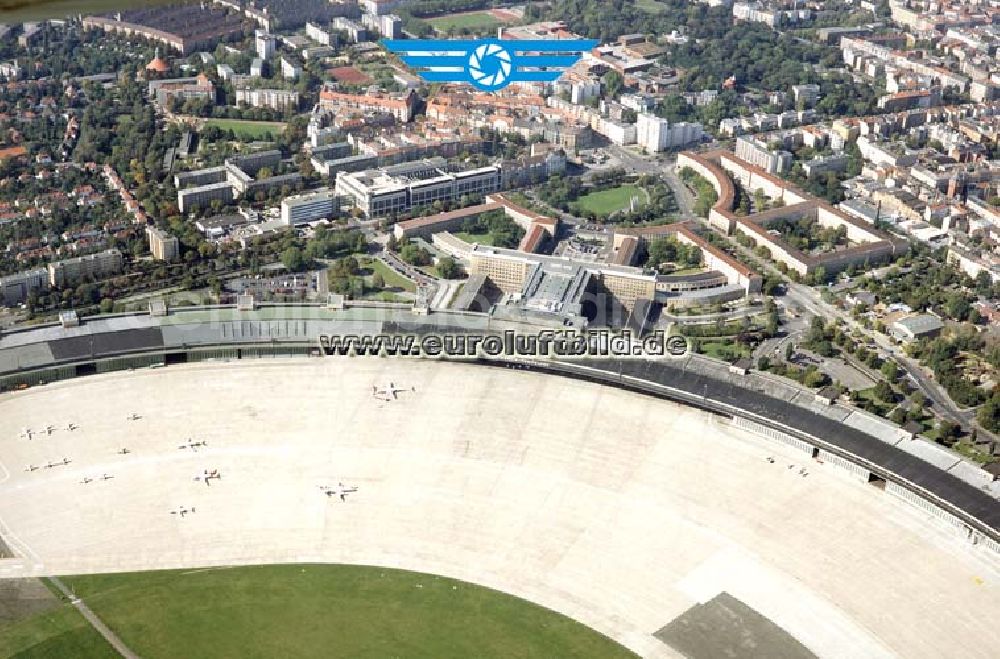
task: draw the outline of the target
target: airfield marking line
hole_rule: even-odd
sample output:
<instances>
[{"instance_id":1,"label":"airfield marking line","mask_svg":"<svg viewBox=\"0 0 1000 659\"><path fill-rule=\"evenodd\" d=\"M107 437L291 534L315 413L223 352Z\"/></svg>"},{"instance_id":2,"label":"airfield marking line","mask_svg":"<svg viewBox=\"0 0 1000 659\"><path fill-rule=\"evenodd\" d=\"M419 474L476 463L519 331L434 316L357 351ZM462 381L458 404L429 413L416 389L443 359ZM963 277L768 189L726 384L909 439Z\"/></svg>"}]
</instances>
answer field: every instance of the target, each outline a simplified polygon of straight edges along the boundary
<instances>
[{"instance_id":1,"label":"airfield marking line","mask_svg":"<svg viewBox=\"0 0 1000 659\"><path fill-rule=\"evenodd\" d=\"M96 631L125 659L139 659L138 655L132 652L116 634L102 622L98 616L79 598L57 577L50 577L51 582L61 591L80 612Z\"/></svg>"}]
</instances>

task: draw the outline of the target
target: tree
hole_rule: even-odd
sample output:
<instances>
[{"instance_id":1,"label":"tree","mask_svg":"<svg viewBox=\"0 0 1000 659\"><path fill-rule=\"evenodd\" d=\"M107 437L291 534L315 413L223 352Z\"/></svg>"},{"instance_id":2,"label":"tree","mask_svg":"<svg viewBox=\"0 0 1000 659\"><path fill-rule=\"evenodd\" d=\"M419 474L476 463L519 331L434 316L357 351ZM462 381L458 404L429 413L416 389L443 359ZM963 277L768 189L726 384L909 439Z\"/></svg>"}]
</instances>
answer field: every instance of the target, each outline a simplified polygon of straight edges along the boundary
<instances>
[{"instance_id":1,"label":"tree","mask_svg":"<svg viewBox=\"0 0 1000 659\"><path fill-rule=\"evenodd\" d=\"M944 443L948 443L957 438L962 428L956 423L947 419L943 419L939 421L938 428L940 440Z\"/></svg>"},{"instance_id":2,"label":"tree","mask_svg":"<svg viewBox=\"0 0 1000 659\"><path fill-rule=\"evenodd\" d=\"M292 246L285 249L281 254L281 261L285 268L292 272L300 272L306 269L308 264L301 250L298 247Z\"/></svg>"},{"instance_id":3,"label":"tree","mask_svg":"<svg viewBox=\"0 0 1000 659\"><path fill-rule=\"evenodd\" d=\"M454 259L450 257L445 257L440 259L437 265L437 270L440 276L445 279L456 279L460 274L460 268Z\"/></svg>"},{"instance_id":4,"label":"tree","mask_svg":"<svg viewBox=\"0 0 1000 659\"><path fill-rule=\"evenodd\" d=\"M995 392L990 397L980 408L977 413L977 420L979 424L989 431L994 432L1000 430L1000 392Z\"/></svg>"},{"instance_id":5,"label":"tree","mask_svg":"<svg viewBox=\"0 0 1000 659\"><path fill-rule=\"evenodd\" d=\"M889 417L892 422L898 425L902 425L906 422L907 418L907 414L905 410L901 407L896 407L892 412Z\"/></svg>"},{"instance_id":6,"label":"tree","mask_svg":"<svg viewBox=\"0 0 1000 659\"><path fill-rule=\"evenodd\" d=\"M609 70L602 78L606 98L617 99L624 85L623 77L617 71Z\"/></svg>"},{"instance_id":7,"label":"tree","mask_svg":"<svg viewBox=\"0 0 1000 659\"><path fill-rule=\"evenodd\" d=\"M899 374L898 366L894 360L886 360L881 367L881 374L889 381L897 381Z\"/></svg>"},{"instance_id":8,"label":"tree","mask_svg":"<svg viewBox=\"0 0 1000 659\"><path fill-rule=\"evenodd\" d=\"M423 266L431 264L431 254L426 250L413 243L407 243L400 249L400 255L403 260L412 265Z\"/></svg>"},{"instance_id":9,"label":"tree","mask_svg":"<svg viewBox=\"0 0 1000 659\"><path fill-rule=\"evenodd\" d=\"M890 403L895 401L895 393L890 385L885 380L881 380L875 385L874 392L875 399L885 403Z\"/></svg>"},{"instance_id":10,"label":"tree","mask_svg":"<svg viewBox=\"0 0 1000 659\"><path fill-rule=\"evenodd\" d=\"M377 272L372 276L372 287L376 289L381 290L385 288L385 282L384 278L381 273Z\"/></svg>"}]
</instances>

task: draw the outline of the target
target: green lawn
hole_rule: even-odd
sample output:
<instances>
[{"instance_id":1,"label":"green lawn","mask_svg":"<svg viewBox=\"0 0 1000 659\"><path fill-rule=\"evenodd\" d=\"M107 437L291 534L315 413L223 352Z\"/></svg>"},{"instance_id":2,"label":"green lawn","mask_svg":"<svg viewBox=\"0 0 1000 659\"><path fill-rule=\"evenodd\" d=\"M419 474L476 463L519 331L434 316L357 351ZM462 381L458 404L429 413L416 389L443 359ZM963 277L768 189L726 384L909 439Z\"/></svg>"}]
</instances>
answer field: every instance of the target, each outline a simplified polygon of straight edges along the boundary
<instances>
[{"instance_id":1,"label":"green lawn","mask_svg":"<svg viewBox=\"0 0 1000 659\"><path fill-rule=\"evenodd\" d=\"M366 293L363 297L364 300L384 302L395 303L410 303L414 302L411 298L407 298L392 292L383 290L374 292Z\"/></svg>"},{"instance_id":2,"label":"green lawn","mask_svg":"<svg viewBox=\"0 0 1000 659\"><path fill-rule=\"evenodd\" d=\"M217 659L257 657L425 657L430 658L463 657L628 657L633 655L609 639L565 617L515 597L475 585L436 576L382 568L333 565L278 565L209 570L166 571L73 577L65 580L135 653L148 659L206 657ZM74 652L57 656L80 657Z\"/></svg>"},{"instance_id":3,"label":"green lawn","mask_svg":"<svg viewBox=\"0 0 1000 659\"><path fill-rule=\"evenodd\" d=\"M656 0L635 0L636 7L641 10L650 13L657 14L666 11L667 6Z\"/></svg>"},{"instance_id":4,"label":"green lawn","mask_svg":"<svg viewBox=\"0 0 1000 659\"><path fill-rule=\"evenodd\" d=\"M112 647L96 632L70 603L60 603L57 607L14 622L0 625L0 657L16 657L20 659L101 659L119 657Z\"/></svg>"},{"instance_id":5,"label":"green lawn","mask_svg":"<svg viewBox=\"0 0 1000 659\"><path fill-rule=\"evenodd\" d=\"M416 288L414 282L399 274L387 266L382 261L375 259L367 259L360 262L361 267L373 270L371 274L380 273L387 288L399 288L409 292L415 292Z\"/></svg>"},{"instance_id":6,"label":"green lawn","mask_svg":"<svg viewBox=\"0 0 1000 659\"><path fill-rule=\"evenodd\" d=\"M490 246L494 245L493 235L490 232L478 233L454 232L453 235L462 240L469 243L477 243L481 245Z\"/></svg>"},{"instance_id":7,"label":"green lawn","mask_svg":"<svg viewBox=\"0 0 1000 659\"><path fill-rule=\"evenodd\" d=\"M252 139L271 138L275 137L284 130L285 126L284 122L273 122L211 118L204 121L206 126L215 126L223 130L232 130L239 136Z\"/></svg>"},{"instance_id":8,"label":"green lawn","mask_svg":"<svg viewBox=\"0 0 1000 659\"><path fill-rule=\"evenodd\" d=\"M746 345L738 344L733 340L719 339L700 339L698 343L698 352L720 360L731 361L744 357L750 357L750 350Z\"/></svg>"},{"instance_id":9,"label":"green lawn","mask_svg":"<svg viewBox=\"0 0 1000 659\"><path fill-rule=\"evenodd\" d=\"M575 205L582 210L591 212L601 215L607 215L620 209L627 208L632 197L638 197L640 206L646 204L646 195L640 187L633 185L623 185L618 187L600 191L592 192L577 199Z\"/></svg>"},{"instance_id":10,"label":"green lawn","mask_svg":"<svg viewBox=\"0 0 1000 659\"><path fill-rule=\"evenodd\" d=\"M464 28L479 33L494 32L503 23L487 11L471 12L447 15L425 19L437 32L445 33L453 26L457 31Z\"/></svg>"}]
</instances>

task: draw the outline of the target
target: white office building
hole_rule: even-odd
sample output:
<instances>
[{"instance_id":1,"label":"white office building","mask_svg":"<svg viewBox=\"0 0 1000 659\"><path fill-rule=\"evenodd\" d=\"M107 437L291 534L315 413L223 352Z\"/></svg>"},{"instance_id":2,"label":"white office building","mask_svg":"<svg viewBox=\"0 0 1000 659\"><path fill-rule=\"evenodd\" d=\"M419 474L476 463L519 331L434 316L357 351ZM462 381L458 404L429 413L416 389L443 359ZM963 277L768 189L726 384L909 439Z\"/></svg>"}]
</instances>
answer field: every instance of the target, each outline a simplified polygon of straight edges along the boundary
<instances>
[{"instance_id":1,"label":"white office building","mask_svg":"<svg viewBox=\"0 0 1000 659\"><path fill-rule=\"evenodd\" d=\"M295 226L323 219L333 218L337 212L337 197L334 191L328 188L322 190L306 193L285 198L281 204L281 222L288 226Z\"/></svg>"},{"instance_id":2,"label":"white office building","mask_svg":"<svg viewBox=\"0 0 1000 659\"><path fill-rule=\"evenodd\" d=\"M340 173L337 177L335 187L337 194L349 199L368 216L375 217L384 216L422 206L431 206L437 201L447 202L459 199L466 194L472 197L482 196L499 190L501 185L501 169L497 165L456 172L447 172L443 159L428 159L410 163L352 173Z\"/></svg>"}]
</instances>

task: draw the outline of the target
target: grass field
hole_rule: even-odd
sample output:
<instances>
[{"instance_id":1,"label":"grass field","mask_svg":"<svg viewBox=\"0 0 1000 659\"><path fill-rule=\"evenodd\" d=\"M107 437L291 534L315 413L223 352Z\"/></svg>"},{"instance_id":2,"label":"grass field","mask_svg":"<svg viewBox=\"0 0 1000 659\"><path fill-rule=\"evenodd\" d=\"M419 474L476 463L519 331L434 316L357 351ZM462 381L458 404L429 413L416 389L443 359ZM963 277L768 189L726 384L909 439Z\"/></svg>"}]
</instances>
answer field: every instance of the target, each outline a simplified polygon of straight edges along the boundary
<instances>
[{"instance_id":1,"label":"grass field","mask_svg":"<svg viewBox=\"0 0 1000 659\"><path fill-rule=\"evenodd\" d=\"M460 239L469 243L477 243L486 246L493 246L494 244L493 236L490 232L480 233L476 233L456 232L452 234Z\"/></svg>"},{"instance_id":2,"label":"grass field","mask_svg":"<svg viewBox=\"0 0 1000 659\"><path fill-rule=\"evenodd\" d=\"M387 288L398 288L410 292L415 292L416 288L414 283L396 272L387 266L382 261L375 259L369 259L361 262L360 265L364 268L371 269L372 274L378 273L382 276Z\"/></svg>"},{"instance_id":3,"label":"grass field","mask_svg":"<svg viewBox=\"0 0 1000 659\"><path fill-rule=\"evenodd\" d=\"M634 196L638 196L640 205L646 204L646 195L640 187L632 185L623 185L618 187L600 191L593 192L583 196L576 200L575 205L583 211L589 211L601 215L606 215L624 208L628 208L629 200Z\"/></svg>"},{"instance_id":4,"label":"grass field","mask_svg":"<svg viewBox=\"0 0 1000 659\"><path fill-rule=\"evenodd\" d=\"M699 339L698 352L721 360L730 361L740 358L750 356L750 351L748 347L737 343L730 339Z\"/></svg>"},{"instance_id":5,"label":"grass field","mask_svg":"<svg viewBox=\"0 0 1000 659\"><path fill-rule=\"evenodd\" d=\"M650 13L657 14L666 11L667 6L655 0L635 0L636 7L641 10Z\"/></svg>"},{"instance_id":6,"label":"grass field","mask_svg":"<svg viewBox=\"0 0 1000 659\"><path fill-rule=\"evenodd\" d=\"M425 19L437 32L446 33L450 27L457 30L466 29L475 32L483 33L493 31L504 23L487 11L477 11L446 15Z\"/></svg>"},{"instance_id":7,"label":"grass field","mask_svg":"<svg viewBox=\"0 0 1000 659\"><path fill-rule=\"evenodd\" d=\"M109 644L92 628L78 611L69 603L59 602L51 608L12 622L0 622L0 657L16 657L20 659L56 659L66 657L77 659L94 659L113 658L118 656Z\"/></svg>"},{"instance_id":8,"label":"grass field","mask_svg":"<svg viewBox=\"0 0 1000 659\"><path fill-rule=\"evenodd\" d=\"M285 126L284 122L271 122L212 118L205 121L205 126L216 126L223 130L232 130L238 135L252 139L271 138L275 137L284 130Z\"/></svg>"},{"instance_id":9,"label":"grass field","mask_svg":"<svg viewBox=\"0 0 1000 659\"><path fill-rule=\"evenodd\" d=\"M441 577L382 568L332 565L278 565L227 569L154 572L73 577L65 580L134 652L148 659L206 657L217 659L253 657L570 657L624 657L633 655L609 639L565 617L515 597L470 584ZM74 651L46 656L74 658L96 656ZM65 620L53 633L70 626Z\"/></svg>"}]
</instances>

